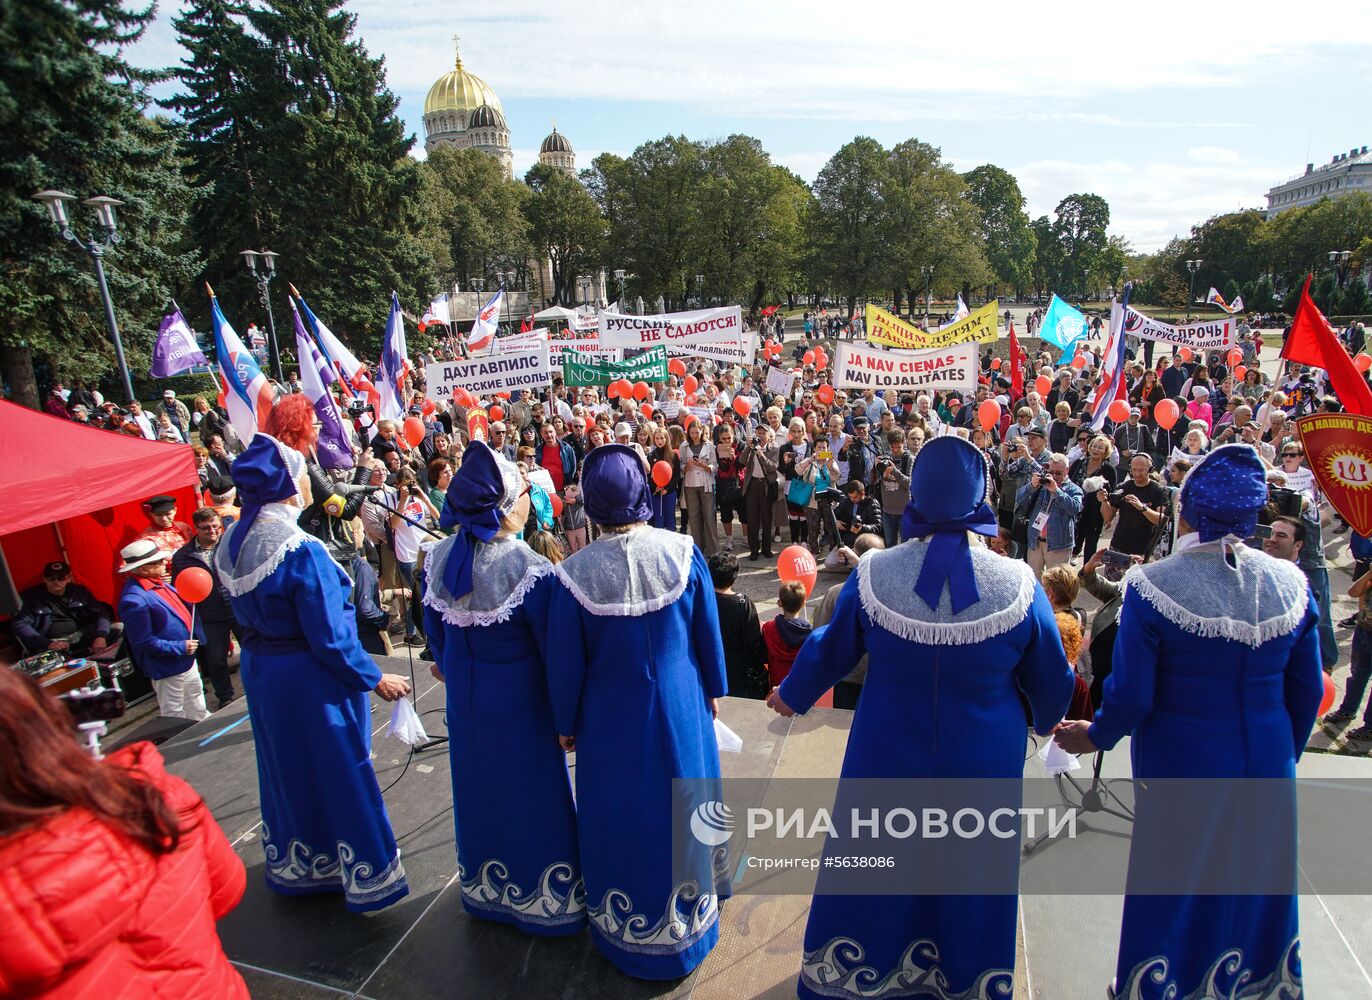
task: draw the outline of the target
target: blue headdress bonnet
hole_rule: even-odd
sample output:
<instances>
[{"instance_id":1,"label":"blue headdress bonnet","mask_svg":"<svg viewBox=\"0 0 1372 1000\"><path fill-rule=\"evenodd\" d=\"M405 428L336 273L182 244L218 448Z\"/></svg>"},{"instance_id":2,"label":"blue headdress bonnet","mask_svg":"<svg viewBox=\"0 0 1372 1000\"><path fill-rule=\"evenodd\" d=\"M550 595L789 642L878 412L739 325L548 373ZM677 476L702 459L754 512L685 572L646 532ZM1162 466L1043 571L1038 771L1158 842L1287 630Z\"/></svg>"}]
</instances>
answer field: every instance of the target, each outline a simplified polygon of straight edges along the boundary
<instances>
[{"instance_id":1,"label":"blue headdress bonnet","mask_svg":"<svg viewBox=\"0 0 1372 1000\"><path fill-rule=\"evenodd\" d=\"M910 500L903 513L901 531L903 539L932 537L913 591L933 610L938 606L945 585L948 589L954 614L980 601L967 532L991 536L997 535L997 520L987 500L990 488L987 462L981 450L959 436L939 436L921 448L911 469Z\"/></svg>"},{"instance_id":2,"label":"blue headdress bonnet","mask_svg":"<svg viewBox=\"0 0 1372 1000\"><path fill-rule=\"evenodd\" d=\"M229 540L230 559L236 560L253 524L265 504L288 500L299 495L298 481L306 472L306 462L301 454L270 435L259 431L253 436L252 441L232 465L232 478L242 505L237 525Z\"/></svg>"},{"instance_id":3,"label":"blue headdress bonnet","mask_svg":"<svg viewBox=\"0 0 1372 1000\"><path fill-rule=\"evenodd\" d=\"M481 440L472 440L464 452L461 465L453 475L446 493L444 507L440 515L440 526L445 528L460 527L444 570L444 585L456 599L472 591L472 568L475 551L473 538L482 542L491 542L500 531L502 518L512 511L523 491L523 483L518 467L494 451Z\"/></svg>"},{"instance_id":4,"label":"blue headdress bonnet","mask_svg":"<svg viewBox=\"0 0 1372 1000\"><path fill-rule=\"evenodd\" d=\"M650 521L652 514L647 474L643 460L638 451L626 445L611 444L597 447L587 453L583 465L581 489L588 520L600 525L615 526Z\"/></svg>"},{"instance_id":5,"label":"blue headdress bonnet","mask_svg":"<svg viewBox=\"0 0 1372 1000\"><path fill-rule=\"evenodd\" d=\"M1215 449L1203 457L1187 474L1180 491L1179 508L1182 519L1197 531L1202 544L1232 534L1240 538L1251 537L1257 523L1259 511L1267 503L1268 491L1264 466L1256 450L1247 444L1228 444Z\"/></svg>"}]
</instances>

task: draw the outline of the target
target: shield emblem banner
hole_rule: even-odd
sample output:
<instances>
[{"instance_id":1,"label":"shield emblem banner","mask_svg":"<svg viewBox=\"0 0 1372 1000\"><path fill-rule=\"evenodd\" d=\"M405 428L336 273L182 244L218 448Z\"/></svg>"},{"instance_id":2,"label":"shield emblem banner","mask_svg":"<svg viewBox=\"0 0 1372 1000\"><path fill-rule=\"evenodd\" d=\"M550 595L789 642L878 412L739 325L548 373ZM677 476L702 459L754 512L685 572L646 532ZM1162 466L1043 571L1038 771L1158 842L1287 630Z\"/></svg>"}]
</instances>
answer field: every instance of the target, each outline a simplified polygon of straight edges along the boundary
<instances>
[{"instance_id":1,"label":"shield emblem banner","mask_svg":"<svg viewBox=\"0 0 1372 1000\"><path fill-rule=\"evenodd\" d=\"M1361 535L1372 535L1372 417L1349 413L1307 415L1297 420L1296 424L1307 462L1317 483L1337 512Z\"/></svg>"}]
</instances>

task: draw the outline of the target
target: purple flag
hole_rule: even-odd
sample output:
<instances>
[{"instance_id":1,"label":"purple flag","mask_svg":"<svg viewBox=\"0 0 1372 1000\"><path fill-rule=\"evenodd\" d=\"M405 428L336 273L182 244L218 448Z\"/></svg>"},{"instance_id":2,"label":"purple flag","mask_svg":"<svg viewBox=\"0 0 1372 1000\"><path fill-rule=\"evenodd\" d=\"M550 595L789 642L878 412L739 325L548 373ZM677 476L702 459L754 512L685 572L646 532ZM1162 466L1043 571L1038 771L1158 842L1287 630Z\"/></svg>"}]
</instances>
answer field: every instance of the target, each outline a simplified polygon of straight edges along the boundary
<instances>
[{"instance_id":1,"label":"purple flag","mask_svg":"<svg viewBox=\"0 0 1372 1000\"><path fill-rule=\"evenodd\" d=\"M151 376L155 378L166 378L189 370L198 365L208 365L208 361L201 351L191 330L178 307L164 317L161 323L152 356Z\"/></svg>"},{"instance_id":2,"label":"purple flag","mask_svg":"<svg viewBox=\"0 0 1372 1000\"><path fill-rule=\"evenodd\" d=\"M291 302L296 338L297 357L304 394L311 402L321 425L315 448L320 465L327 470L353 468L354 462L350 441L337 407L328 389L333 377L305 327L293 300Z\"/></svg>"}]
</instances>

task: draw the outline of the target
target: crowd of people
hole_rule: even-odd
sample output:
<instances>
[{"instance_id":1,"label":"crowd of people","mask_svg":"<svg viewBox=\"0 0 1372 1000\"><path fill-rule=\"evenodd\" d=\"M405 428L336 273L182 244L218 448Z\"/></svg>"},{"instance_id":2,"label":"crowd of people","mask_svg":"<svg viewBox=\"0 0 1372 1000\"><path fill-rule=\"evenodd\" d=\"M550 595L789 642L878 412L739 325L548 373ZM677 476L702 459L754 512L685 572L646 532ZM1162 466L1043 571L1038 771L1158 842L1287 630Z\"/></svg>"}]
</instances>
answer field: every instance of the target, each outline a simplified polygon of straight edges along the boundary
<instances>
[{"instance_id":1,"label":"crowd of people","mask_svg":"<svg viewBox=\"0 0 1372 1000\"><path fill-rule=\"evenodd\" d=\"M691 778L718 793L717 700L726 694L761 699L787 717L822 702L857 709L842 778L1020 775L1026 725L1081 754L1146 729L1158 735L1135 769L1162 775L1193 756L1170 701L1144 689L1184 684L1191 662L1234 663L1225 639L1249 646L1271 682L1245 689L1246 715L1218 695L1205 704L1216 776L1289 776L1315 718L1322 678L1339 658L1321 532L1346 530L1318 492L1289 417L1340 406L1317 373L1297 366L1272 383L1259 370L1256 333L1243 329L1237 355L1172 353L1153 366L1130 345L1126 418L1093 426L1092 392L1102 368L1098 347L1059 367L1047 353L1009 360L988 349L975 392L844 391L806 341L786 391L768 391L770 350L747 366L675 358L667 381L635 396L616 383L434 401L418 364L404 384L404 417L377 420L373 404L339 400L353 444L353 468L324 469L314 446L321 426L304 395L284 393L246 448L212 400L166 397L156 419L195 444L201 489L188 525L168 495L146 501L147 529L122 551L119 622L166 715L204 718L204 675L222 708L235 698L229 652L237 644L258 759L267 885L279 893L337 892L357 912L387 907L409 891L370 758L368 691L393 702L411 689L367 655L411 642L446 685L459 875L466 910L540 936L590 932L599 950L626 975L667 980L694 970L718 941L720 906L731 894L727 855L703 847L675 870L668 860L674 779ZM820 893L812 905L798 987L802 996L860 996L856 961L893 975L916 940L950 992L1009 987L1014 961L1014 897L917 900L892 905ZM1189 995L1228 950L1240 948L1237 984L1299 975L1294 898L1189 901L1180 938L1159 902L1130 896L1115 988L1123 995ZM33 648L107 644L114 615L85 601L65 564L53 564L21 616ZM735 591L744 547L753 562L799 544L843 579L819 595L790 580L777 589L778 616L763 625L755 603ZM1354 678L1332 722L1352 720L1372 674L1367 564L1355 586ZM42 809L0 814L0 836L72 807L115 815L66 789L6 789L0 804L29 795ZM79 382L51 411L145 437L139 415L97 400ZM181 850L184 827L175 817L150 830L125 818L126 834L159 855ZM170 577L188 566L205 568L214 587L192 616ZM216 916L242 893L232 871L210 879ZM1253 771L1233 770L1231 749L1259 739L1269 752ZM954 675L907 668L937 661L953 646L963 667ZM165 789L154 753L129 780ZM1090 621L1073 606L1081 587L1104 602ZM139 792L165 814L181 791ZM1199 588L1205 597L1185 606L1158 598ZM564 754L578 753L574 797ZM221 851L212 836L193 849ZM779 317L763 333L785 336Z\"/></svg>"}]
</instances>

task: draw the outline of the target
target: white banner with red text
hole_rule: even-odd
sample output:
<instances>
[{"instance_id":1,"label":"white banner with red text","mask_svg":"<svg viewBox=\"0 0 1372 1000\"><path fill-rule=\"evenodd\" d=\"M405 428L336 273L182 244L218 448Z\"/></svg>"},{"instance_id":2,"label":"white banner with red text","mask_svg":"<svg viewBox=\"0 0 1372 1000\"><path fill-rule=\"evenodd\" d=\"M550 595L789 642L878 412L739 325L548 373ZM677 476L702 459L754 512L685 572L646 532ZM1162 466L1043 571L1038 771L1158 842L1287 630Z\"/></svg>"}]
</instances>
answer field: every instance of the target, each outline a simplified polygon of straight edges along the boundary
<instances>
[{"instance_id":1,"label":"white banner with red text","mask_svg":"<svg viewBox=\"0 0 1372 1000\"><path fill-rule=\"evenodd\" d=\"M730 306L684 312L649 315L631 315L603 312L599 316L600 339L602 347L633 348L677 344L699 344L740 343L744 330L740 306Z\"/></svg>"}]
</instances>

